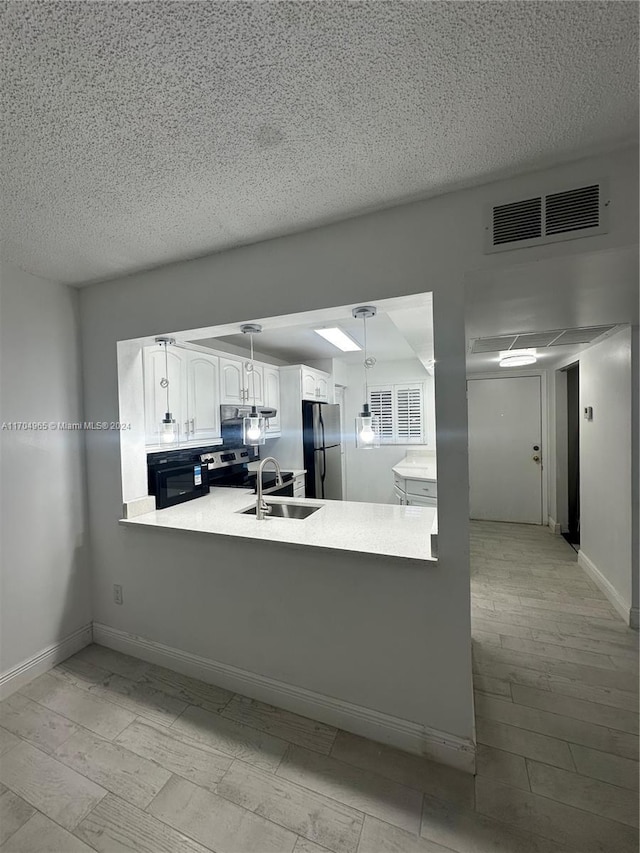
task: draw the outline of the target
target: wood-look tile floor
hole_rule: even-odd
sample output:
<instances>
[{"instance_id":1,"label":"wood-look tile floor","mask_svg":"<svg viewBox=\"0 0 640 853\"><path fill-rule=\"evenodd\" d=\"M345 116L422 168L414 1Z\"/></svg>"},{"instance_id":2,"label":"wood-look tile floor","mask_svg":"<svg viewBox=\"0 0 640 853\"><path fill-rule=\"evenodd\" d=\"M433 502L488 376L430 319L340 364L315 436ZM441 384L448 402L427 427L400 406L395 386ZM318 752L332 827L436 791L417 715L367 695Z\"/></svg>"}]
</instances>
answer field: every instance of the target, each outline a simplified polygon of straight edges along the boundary
<instances>
[{"instance_id":1,"label":"wood-look tile floor","mask_svg":"<svg viewBox=\"0 0 640 853\"><path fill-rule=\"evenodd\" d=\"M577 563L570 545L543 528L475 522L472 526L473 643L479 773L475 778L98 646L90 646L0 703L0 850L4 853L125 853L438 853L565 853L636 853L638 846L638 673L637 634L627 629Z\"/></svg>"}]
</instances>

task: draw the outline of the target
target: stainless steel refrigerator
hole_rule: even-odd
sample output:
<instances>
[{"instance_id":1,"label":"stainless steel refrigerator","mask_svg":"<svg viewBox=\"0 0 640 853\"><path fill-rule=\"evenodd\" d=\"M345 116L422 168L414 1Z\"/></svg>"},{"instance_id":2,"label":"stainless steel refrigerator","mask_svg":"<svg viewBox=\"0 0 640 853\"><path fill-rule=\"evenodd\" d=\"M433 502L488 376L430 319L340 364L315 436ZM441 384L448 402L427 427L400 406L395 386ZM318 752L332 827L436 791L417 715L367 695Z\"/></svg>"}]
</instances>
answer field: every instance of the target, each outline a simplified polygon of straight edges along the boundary
<instances>
[{"instance_id":1,"label":"stainless steel refrigerator","mask_svg":"<svg viewBox=\"0 0 640 853\"><path fill-rule=\"evenodd\" d=\"M303 423L304 465L306 472L306 497L342 500L342 468L340 416L340 407L336 404L317 403L312 401L303 401L302 408Z\"/></svg>"}]
</instances>

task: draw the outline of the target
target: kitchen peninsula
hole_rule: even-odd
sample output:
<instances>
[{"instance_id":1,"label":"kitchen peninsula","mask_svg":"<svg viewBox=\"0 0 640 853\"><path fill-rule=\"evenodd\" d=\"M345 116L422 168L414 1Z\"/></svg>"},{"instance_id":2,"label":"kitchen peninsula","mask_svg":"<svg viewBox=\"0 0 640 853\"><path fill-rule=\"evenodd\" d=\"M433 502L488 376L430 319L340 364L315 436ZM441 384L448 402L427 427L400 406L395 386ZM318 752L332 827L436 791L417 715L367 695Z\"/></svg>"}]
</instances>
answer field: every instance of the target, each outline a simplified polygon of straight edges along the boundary
<instances>
[{"instance_id":1,"label":"kitchen peninsula","mask_svg":"<svg viewBox=\"0 0 640 853\"><path fill-rule=\"evenodd\" d=\"M288 519L269 517L257 522L255 515L244 515L244 511L255 505L256 497L250 490L213 487L209 494L189 502L120 520L123 525L259 540L266 543L271 542L287 543L298 546L381 555L419 562L436 560L437 549L432 537L437 537L437 509L429 507L400 506L344 501L327 501L311 499L269 497L269 503L293 503L321 507L306 519Z\"/></svg>"}]
</instances>

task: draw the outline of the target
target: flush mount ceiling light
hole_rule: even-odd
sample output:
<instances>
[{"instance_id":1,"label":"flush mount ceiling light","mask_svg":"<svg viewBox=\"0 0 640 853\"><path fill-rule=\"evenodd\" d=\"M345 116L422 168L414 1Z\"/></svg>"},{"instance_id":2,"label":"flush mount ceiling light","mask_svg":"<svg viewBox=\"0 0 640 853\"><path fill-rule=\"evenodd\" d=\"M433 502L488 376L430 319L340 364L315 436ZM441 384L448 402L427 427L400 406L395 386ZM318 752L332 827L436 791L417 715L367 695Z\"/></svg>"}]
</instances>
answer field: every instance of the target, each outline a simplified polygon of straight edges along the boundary
<instances>
[{"instance_id":1,"label":"flush mount ceiling light","mask_svg":"<svg viewBox=\"0 0 640 853\"><path fill-rule=\"evenodd\" d=\"M316 333L324 338L333 345L344 352L358 351L362 349L354 340L341 329L337 327L330 327L332 328L314 329Z\"/></svg>"},{"instance_id":2,"label":"flush mount ceiling light","mask_svg":"<svg viewBox=\"0 0 640 853\"><path fill-rule=\"evenodd\" d=\"M367 347L367 340L366 321L376 315L377 309L373 306L362 306L352 309L353 318L362 319L364 335L364 388L365 400L362 411L355 419L356 439L356 448L361 449L370 449L380 446L380 428L378 416L371 413L369 404L367 372L376 364L376 358L368 356Z\"/></svg>"},{"instance_id":3,"label":"flush mount ceiling light","mask_svg":"<svg viewBox=\"0 0 640 853\"><path fill-rule=\"evenodd\" d=\"M499 354L499 366L504 367L515 367L524 366L536 363L537 359L537 351L534 347L529 349L512 350L502 351Z\"/></svg>"},{"instance_id":4,"label":"flush mount ceiling light","mask_svg":"<svg viewBox=\"0 0 640 853\"><path fill-rule=\"evenodd\" d=\"M244 334L249 334L251 351L250 361L245 368L248 374L248 379L253 387L253 403L250 414L243 418L243 444L250 446L256 446L265 444L266 438L266 420L258 413L256 405L256 383L254 357L253 338L254 334L259 334L262 330L262 326L258 324L243 324L239 330Z\"/></svg>"}]
</instances>

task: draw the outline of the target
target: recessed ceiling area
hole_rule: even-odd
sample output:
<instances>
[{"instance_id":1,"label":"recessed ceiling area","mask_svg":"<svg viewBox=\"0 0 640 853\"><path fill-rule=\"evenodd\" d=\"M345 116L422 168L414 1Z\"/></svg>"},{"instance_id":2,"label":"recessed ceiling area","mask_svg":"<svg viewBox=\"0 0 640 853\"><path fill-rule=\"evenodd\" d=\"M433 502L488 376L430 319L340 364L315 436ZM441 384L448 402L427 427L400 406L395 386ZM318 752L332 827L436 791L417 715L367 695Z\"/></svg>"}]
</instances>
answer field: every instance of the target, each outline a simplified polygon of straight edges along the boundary
<instances>
[{"instance_id":1,"label":"recessed ceiling area","mask_svg":"<svg viewBox=\"0 0 640 853\"><path fill-rule=\"evenodd\" d=\"M2 13L3 87L2 258L32 274L67 283L87 283L301 230L412 199L426 197L610 148L637 138L637 4L586 2L455 3L451 2L385 3L165 3L7 2Z\"/></svg>"},{"instance_id":2,"label":"recessed ceiling area","mask_svg":"<svg viewBox=\"0 0 640 853\"><path fill-rule=\"evenodd\" d=\"M261 332L254 336L254 346L257 353L284 363L302 363L323 359L338 358L349 363L361 363L364 357L363 351L343 352L316 333L314 329L337 325L363 347L364 343L363 321L352 317L352 305L297 314L253 320L263 327ZM377 314L367 321L367 336L368 352L381 362L418 358L426 366L433 357L433 327L431 293L376 301ZM234 353L249 352L251 338L240 331L241 322L235 325L171 333L180 340Z\"/></svg>"}]
</instances>

